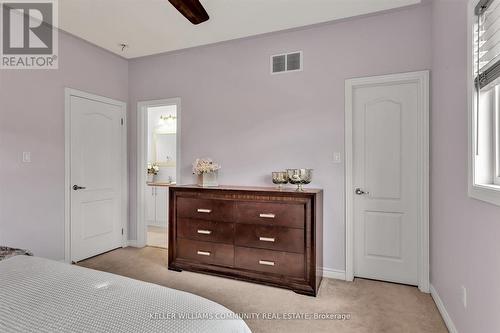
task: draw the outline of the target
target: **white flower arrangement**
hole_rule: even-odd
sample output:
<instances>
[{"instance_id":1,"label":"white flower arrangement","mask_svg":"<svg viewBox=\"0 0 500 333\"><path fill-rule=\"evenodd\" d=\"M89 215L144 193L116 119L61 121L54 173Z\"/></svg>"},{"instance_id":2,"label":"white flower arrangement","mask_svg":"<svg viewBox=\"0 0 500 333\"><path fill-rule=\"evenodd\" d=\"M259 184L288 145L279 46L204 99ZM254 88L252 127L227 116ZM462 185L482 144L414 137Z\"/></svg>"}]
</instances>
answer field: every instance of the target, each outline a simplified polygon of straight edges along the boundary
<instances>
[{"instance_id":1,"label":"white flower arrangement","mask_svg":"<svg viewBox=\"0 0 500 333\"><path fill-rule=\"evenodd\" d=\"M159 167L157 163L148 163L147 168L147 172L148 174L157 175L159 172Z\"/></svg>"},{"instance_id":2,"label":"white flower arrangement","mask_svg":"<svg viewBox=\"0 0 500 333\"><path fill-rule=\"evenodd\" d=\"M193 164L192 171L193 169L193 174L200 175L208 173L212 173L215 172L221 168L222 167L218 164L213 162L212 159L207 158L204 158L200 159L196 159L194 163Z\"/></svg>"}]
</instances>

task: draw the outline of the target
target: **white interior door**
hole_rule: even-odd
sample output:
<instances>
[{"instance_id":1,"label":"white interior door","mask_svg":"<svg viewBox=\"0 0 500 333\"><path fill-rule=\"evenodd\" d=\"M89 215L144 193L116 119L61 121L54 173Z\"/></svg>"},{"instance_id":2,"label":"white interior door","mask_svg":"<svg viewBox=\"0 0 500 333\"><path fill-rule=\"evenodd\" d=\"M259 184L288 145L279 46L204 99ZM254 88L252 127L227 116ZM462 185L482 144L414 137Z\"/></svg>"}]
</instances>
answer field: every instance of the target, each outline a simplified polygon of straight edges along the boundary
<instances>
[{"instance_id":1,"label":"white interior door","mask_svg":"<svg viewBox=\"0 0 500 333\"><path fill-rule=\"evenodd\" d=\"M415 81L403 82L399 81L362 85L353 89L352 98L353 191L354 255L354 276L417 285L418 281L419 229L419 177L418 168L419 162L418 119L420 88L419 83Z\"/></svg>"},{"instance_id":2,"label":"white interior door","mask_svg":"<svg viewBox=\"0 0 500 333\"><path fill-rule=\"evenodd\" d=\"M70 223L71 245L71 260L75 262L122 246L123 221L124 223L122 193L126 189L122 188L123 164L123 143L122 135L124 112L123 106L83 97L71 95L69 100L70 114L70 146L71 212Z\"/></svg>"}]
</instances>

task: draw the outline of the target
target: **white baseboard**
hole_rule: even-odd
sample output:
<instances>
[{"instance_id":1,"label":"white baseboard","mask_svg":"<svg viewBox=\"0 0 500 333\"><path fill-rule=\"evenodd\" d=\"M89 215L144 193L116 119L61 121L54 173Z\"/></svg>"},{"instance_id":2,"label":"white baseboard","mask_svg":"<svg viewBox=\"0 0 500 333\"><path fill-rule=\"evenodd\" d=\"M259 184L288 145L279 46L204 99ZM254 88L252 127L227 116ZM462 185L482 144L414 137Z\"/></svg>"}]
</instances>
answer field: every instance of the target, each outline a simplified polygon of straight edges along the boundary
<instances>
[{"instance_id":1,"label":"white baseboard","mask_svg":"<svg viewBox=\"0 0 500 333\"><path fill-rule=\"evenodd\" d=\"M455 326L444 305L444 304L441 299L435 288L431 285L430 286L430 293L442 317L450 333L458 333L458 331Z\"/></svg>"},{"instance_id":2,"label":"white baseboard","mask_svg":"<svg viewBox=\"0 0 500 333\"><path fill-rule=\"evenodd\" d=\"M158 227L167 228L168 225L166 221L147 221L146 224L148 226Z\"/></svg>"},{"instance_id":3,"label":"white baseboard","mask_svg":"<svg viewBox=\"0 0 500 333\"><path fill-rule=\"evenodd\" d=\"M346 276L345 271L341 270L339 270L323 267L323 277L335 279L344 280Z\"/></svg>"},{"instance_id":4,"label":"white baseboard","mask_svg":"<svg viewBox=\"0 0 500 333\"><path fill-rule=\"evenodd\" d=\"M139 245L137 240L128 240L127 242L127 246L131 247L135 247L140 248L144 247L144 245Z\"/></svg>"}]
</instances>

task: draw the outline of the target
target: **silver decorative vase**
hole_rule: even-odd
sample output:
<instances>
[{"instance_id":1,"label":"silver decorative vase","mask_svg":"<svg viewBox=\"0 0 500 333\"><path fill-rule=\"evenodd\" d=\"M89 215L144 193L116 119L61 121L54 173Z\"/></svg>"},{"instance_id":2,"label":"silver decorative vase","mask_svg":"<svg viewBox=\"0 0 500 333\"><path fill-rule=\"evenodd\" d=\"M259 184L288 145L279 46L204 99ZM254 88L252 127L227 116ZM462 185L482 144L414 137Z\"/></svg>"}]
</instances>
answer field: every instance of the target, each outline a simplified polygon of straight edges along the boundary
<instances>
[{"instance_id":1,"label":"silver decorative vase","mask_svg":"<svg viewBox=\"0 0 500 333\"><path fill-rule=\"evenodd\" d=\"M286 171L279 171L277 172L272 172L272 182L277 185L278 185L278 189L280 189L281 190L283 185L288 183L289 182L288 175Z\"/></svg>"},{"instance_id":2,"label":"silver decorative vase","mask_svg":"<svg viewBox=\"0 0 500 333\"><path fill-rule=\"evenodd\" d=\"M288 177L291 184L297 185L297 191L304 191L303 186L304 184L308 184L311 182L312 178L312 169L287 169Z\"/></svg>"}]
</instances>

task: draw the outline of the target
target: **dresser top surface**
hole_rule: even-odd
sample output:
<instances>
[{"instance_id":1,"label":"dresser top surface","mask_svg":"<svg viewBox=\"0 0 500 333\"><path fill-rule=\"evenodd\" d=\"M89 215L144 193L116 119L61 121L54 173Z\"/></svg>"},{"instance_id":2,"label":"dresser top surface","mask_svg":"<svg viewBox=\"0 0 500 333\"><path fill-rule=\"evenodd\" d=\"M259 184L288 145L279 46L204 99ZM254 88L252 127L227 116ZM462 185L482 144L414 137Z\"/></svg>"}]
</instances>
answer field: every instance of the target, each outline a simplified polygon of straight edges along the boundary
<instances>
[{"instance_id":1,"label":"dresser top surface","mask_svg":"<svg viewBox=\"0 0 500 333\"><path fill-rule=\"evenodd\" d=\"M295 186L290 188L290 186L281 188L275 187L266 187L242 186L222 185L211 187L203 187L196 185L175 185L170 188L177 189L187 189L206 190L229 191L238 191L261 192L286 193L287 194L315 194L323 192L323 189L306 188L302 191L297 191Z\"/></svg>"}]
</instances>

